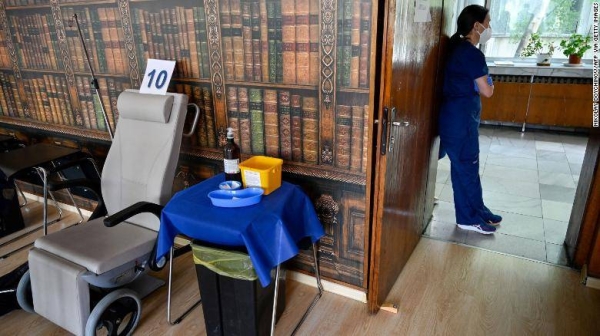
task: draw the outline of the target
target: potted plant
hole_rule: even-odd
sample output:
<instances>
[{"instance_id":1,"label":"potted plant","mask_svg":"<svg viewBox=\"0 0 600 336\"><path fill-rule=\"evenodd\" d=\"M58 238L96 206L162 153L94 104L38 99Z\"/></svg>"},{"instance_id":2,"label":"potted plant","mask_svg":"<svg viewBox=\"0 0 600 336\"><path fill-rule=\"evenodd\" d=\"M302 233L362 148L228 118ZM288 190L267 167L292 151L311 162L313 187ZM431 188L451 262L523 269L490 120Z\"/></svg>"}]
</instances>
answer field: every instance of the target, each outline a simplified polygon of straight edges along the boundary
<instances>
[{"instance_id":1,"label":"potted plant","mask_svg":"<svg viewBox=\"0 0 600 336\"><path fill-rule=\"evenodd\" d=\"M548 66L551 64L551 60L553 53L555 49L553 42L543 42L540 37L539 33L532 33L528 41L528 43L525 47L521 52L521 57L528 57L536 55L537 59L537 65L542 66Z\"/></svg>"},{"instance_id":2,"label":"potted plant","mask_svg":"<svg viewBox=\"0 0 600 336\"><path fill-rule=\"evenodd\" d=\"M569 64L581 64L581 59L587 50L591 49L591 38L589 35L584 37L583 35L579 34L572 34L569 38L565 40L561 40L560 45L561 49L563 50L563 54L569 58Z\"/></svg>"}]
</instances>

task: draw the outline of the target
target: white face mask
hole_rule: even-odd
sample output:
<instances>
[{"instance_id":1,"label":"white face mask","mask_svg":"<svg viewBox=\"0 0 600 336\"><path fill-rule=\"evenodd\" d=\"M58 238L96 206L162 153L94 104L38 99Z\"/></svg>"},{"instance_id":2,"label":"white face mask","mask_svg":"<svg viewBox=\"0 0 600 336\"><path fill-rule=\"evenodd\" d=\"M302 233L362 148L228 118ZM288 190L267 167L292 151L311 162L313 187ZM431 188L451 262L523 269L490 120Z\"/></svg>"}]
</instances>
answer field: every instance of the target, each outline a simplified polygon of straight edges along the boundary
<instances>
[{"instance_id":1,"label":"white face mask","mask_svg":"<svg viewBox=\"0 0 600 336\"><path fill-rule=\"evenodd\" d=\"M479 33L480 37L479 43L482 44L483 44L487 43L490 39L492 35L492 31L491 27L486 28L481 24L480 25L484 28L483 32Z\"/></svg>"}]
</instances>

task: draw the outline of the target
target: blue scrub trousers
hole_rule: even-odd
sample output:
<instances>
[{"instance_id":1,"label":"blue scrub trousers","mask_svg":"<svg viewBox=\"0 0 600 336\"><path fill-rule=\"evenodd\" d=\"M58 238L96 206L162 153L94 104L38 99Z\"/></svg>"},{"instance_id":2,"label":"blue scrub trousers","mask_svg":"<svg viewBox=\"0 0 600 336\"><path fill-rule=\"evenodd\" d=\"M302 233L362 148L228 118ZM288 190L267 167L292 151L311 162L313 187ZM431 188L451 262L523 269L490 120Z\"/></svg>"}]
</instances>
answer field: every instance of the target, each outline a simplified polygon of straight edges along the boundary
<instances>
[{"instance_id":1,"label":"blue scrub trousers","mask_svg":"<svg viewBox=\"0 0 600 336\"><path fill-rule=\"evenodd\" d=\"M478 96L476 100L469 97L469 99L448 102L443 106L440 118L440 134L441 146L449 157L451 164L451 178L453 190L456 216L456 223L469 225L487 223L493 214L483 203L482 188L479 173L479 115L481 107Z\"/></svg>"}]
</instances>

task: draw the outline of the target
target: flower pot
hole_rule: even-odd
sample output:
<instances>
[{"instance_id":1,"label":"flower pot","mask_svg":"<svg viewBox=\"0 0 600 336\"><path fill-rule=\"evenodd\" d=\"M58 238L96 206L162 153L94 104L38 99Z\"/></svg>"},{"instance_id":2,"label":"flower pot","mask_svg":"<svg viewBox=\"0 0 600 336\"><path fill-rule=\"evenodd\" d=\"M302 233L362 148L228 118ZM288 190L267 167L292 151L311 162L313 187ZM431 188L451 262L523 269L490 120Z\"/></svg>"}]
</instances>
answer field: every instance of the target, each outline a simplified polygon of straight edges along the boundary
<instances>
[{"instance_id":1,"label":"flower pot","mask_svg":"<svg viewBox=\"0 0 600 336\"><path fill-rule=\"evenodd\" d=\"M551 64L551 60L552 56L551 55L547 53L542 53L544 54L537 54L537 65L540 66L550 66Z\"/></svg>"},{"instance_id":2,"label":"flower pot","mask_svg":"<svg viewBox=\"0 0 600 336\"><path fill-rule=\"evenodd\" d=\"M581 62L581 57L577 56L579 55L571 54L573 55L569 55L569 64L580 64Z\"/></svg>"}]
</instances>

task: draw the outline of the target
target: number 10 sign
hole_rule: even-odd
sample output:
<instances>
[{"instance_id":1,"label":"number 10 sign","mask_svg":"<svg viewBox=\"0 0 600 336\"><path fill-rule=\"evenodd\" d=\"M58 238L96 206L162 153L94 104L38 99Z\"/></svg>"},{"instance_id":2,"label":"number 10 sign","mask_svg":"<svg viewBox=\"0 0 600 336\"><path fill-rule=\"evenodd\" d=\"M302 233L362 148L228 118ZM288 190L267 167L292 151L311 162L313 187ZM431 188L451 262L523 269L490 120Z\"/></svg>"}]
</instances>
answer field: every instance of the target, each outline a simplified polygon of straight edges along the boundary
<instances>
[{"instance_id":1,"label":"number 10 sign","mask_svg":"<svg viewBox=\"0 0 600 336\"><path fill-rule=\"evenodd\" d=\"M146 70L140 89L140 93L151 94L158 94L162 95L166 94L167 90L175 65L175 61L152 59L148 59Z\"/></svg>"}]
</instances>

